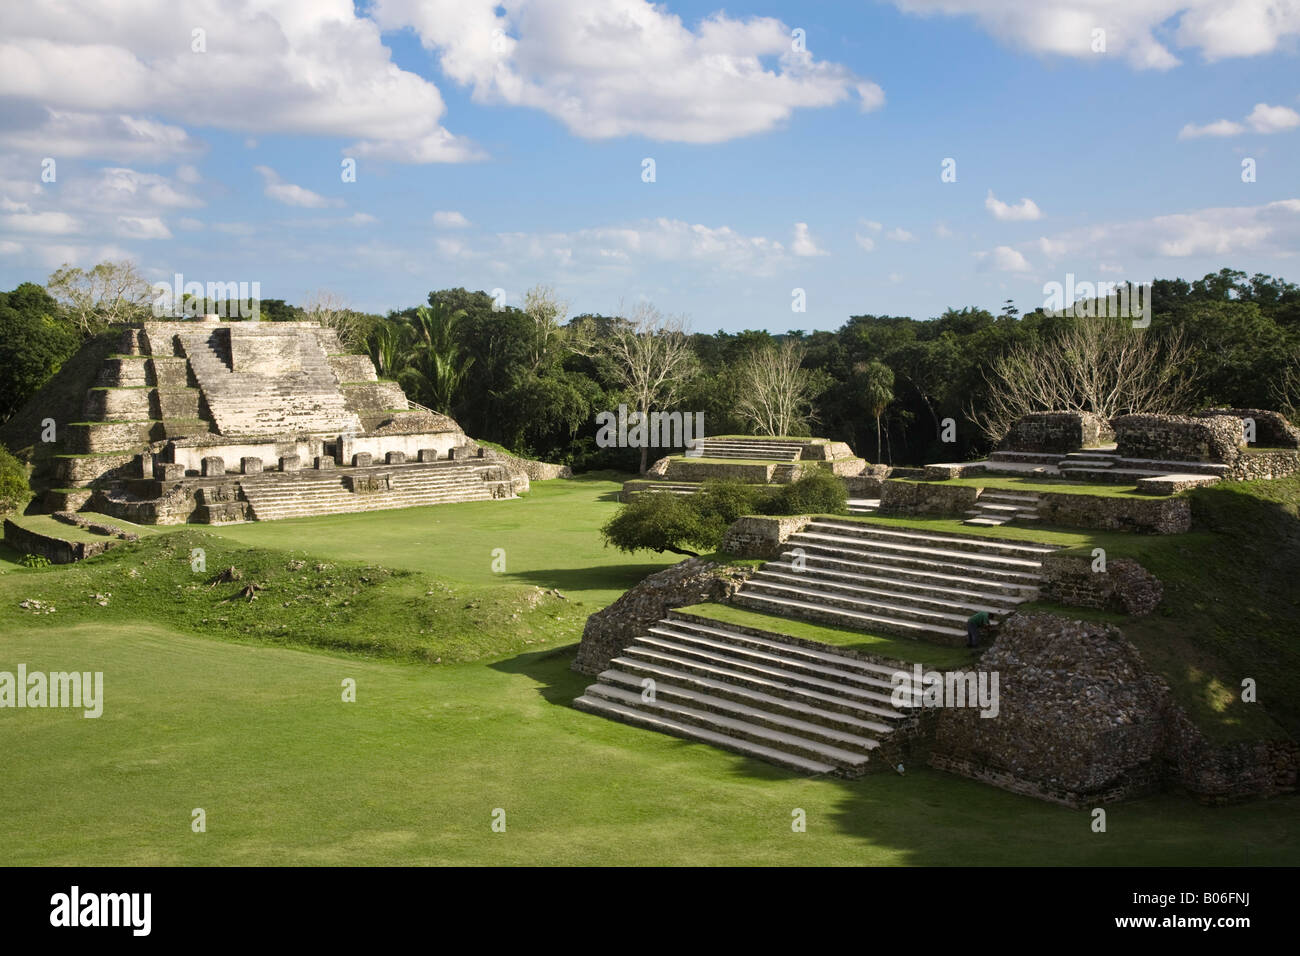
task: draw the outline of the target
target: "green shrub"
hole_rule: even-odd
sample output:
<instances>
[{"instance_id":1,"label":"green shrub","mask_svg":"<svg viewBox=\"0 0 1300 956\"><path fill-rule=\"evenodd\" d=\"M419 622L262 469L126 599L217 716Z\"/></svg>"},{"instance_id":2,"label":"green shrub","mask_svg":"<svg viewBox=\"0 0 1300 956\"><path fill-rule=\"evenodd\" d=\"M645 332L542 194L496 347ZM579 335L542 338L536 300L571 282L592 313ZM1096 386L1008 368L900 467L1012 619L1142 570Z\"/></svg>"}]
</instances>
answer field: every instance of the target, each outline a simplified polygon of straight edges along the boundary
<instances>
[{"instance_id":1,"label":"green shrub","mask_svg":"<svg viewBox=\"0 0 1300 956\"><path fill-rule=\"evenodd\" d=\"M788 485L782 486L768 501L764 513L774 515L820 514L847 514L847 491L844 482L827 469L816 469Z\"/></svg>"},{"instance_id":2,"label":"green shrub","mask_svg":"<svg viewBox=\"0 0 1300 956\"><path fill-rule=\"evenodd\" d=\"M697 552L689 549L690 545L705 548L715 546L715 533L713 528L706 525L687 497L664 492L639 493L621 509L601 530L606 542L625 552L647 549L660 553L665 551L697 557ZM716 532L716 540L720 540L721 532Z\"/></svg>"},{"instance_id":3,"label":"green shrub","mask_svg":"<svg viewBox=\"0 0 1300 956\"><path fill-rule=\"evenodd\" d=\"M0 447L0 516L19 511L31 497L25 465L1 445Z\"/></svg>"},{"instance_id":4,"label":"green shrub","mask_svg":"<svg viewBox=\"0 0 1300 956\"><path fill-rule=\"evenodd\" d=\"M709 529L712 546L716 546L728 526L743 515L759 513L772 495L768 489L732 480L710 479L703 483L702 488L688 499L704 526Z\"/></svg>"},{"instance_id":5,"label":"green shrub","mask_svg":"<svg viewBox=\"0 0 1300 956\"><path fill-rule=\"evenodd\" d=\"M22 566L29 568L43 568L51 566L51 561L44 556L28 553L21 560Z\"/></svg>"}]
</instances>

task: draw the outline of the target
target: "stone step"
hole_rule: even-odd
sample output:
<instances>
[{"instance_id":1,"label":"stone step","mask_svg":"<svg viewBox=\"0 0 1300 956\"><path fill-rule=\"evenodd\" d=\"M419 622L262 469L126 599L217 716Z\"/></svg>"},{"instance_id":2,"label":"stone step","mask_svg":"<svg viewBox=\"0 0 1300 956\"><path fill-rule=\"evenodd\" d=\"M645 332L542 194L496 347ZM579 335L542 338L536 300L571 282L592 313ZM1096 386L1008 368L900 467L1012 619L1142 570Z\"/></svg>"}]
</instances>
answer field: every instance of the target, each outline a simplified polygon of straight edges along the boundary
<instances>
[{"instance_id":1,"label":"stone step","mask_svg":"<svg viewBox=\"0 0 1300 956\"><path fill-rule=\"evenodd\" d=\"M830 729L836 729L857 735L880 739L892 732L906 716L897 710L878 715L865 711L854 713L831 709L810 697L780 697L744 684L712 678L676 669L653 661L628 659L623 663L599 674L600 681L641 689L646 678L653 680L656 686L666 684L773 714L782 714Z\"/></svg>"},{"instance_id":2,"label":"stone step","mask_svg":"<svg viewBox=\"0 0 1300 956\"><path fill-rule=\"evenodd\" d=\"M874 554L894 556L898 558L958 565L968 568L983 568L992 570L1037 573L1041 566L1041 560L985 552L973 549L954 549L915 544L881 538L863 539L805 531L789 536L787 544L796 543L800 546L817 546L866 549Z\"/></svg>"},{"instance_id":3,"label":"stone step","mask_svg":"<svg viewBox=\"0 0 1300 956\"><path fill-rule=\"evenodd\" d=\"M741 702L728 697L715 696L692 686L685 686L659 679L652 679L656 698L738 718L773 729L786 731L853 751L868 752L879 746L879 737L893 731L889 725L877 723L872 733L876 736L866 736L859 731L865 728L843 729L833 713L821 712L828 720L810 720L791 711L788 702L770 697L767 704ZM600 684L631 692L638 697L646 690L645 678L610 668L596 678Z\"/></svg>"},{"instance_id":4,"label":"stone step","mask_svg":"<svg viewBox=\"0 0 1300 956\"><path fill-rule=\"evenodd\" d=\"M763 674L753 667L743 668L733 667L724 662L702 660L698 655L675 653L660 641L658 646L638 639L624 649L619 656L611 661L611 667L636 674L645 667L657 667L688 674L716 682L802 703L818 709L841 713L862 720L883 719L898 720L902 715L887 696L865 691L859 691L828 683L828 687L818 687L806 680L793 679L782 672Z\"/></svg>"},{"instance_id":5,"label":"stone step","mask_svg":"<svg viewBox=\"0 0 1300 956\"><path fill-rule=\"evenodd\" d=\"M845 571L811 566L805 561L803 570L798 570L792 562L783 560L768 563L762 566L763 571L783 572L786 576L797 578L804 576L811 580L841 580L846 583L870 586L874 585L900 592L915 594L919 597L939 597L951 595L983 603L989 603L1004 607L1023 602L1026 598L1011 590L986 590L973 587L956 587L946 583L923 583L895 576L881 575L868 575Z\"/></svg>"},{"instance_id":6,"label":"stone step","mask_svg":"<svg viewBox=\"0 0 1300 956\"><path fill-rule=\"evenodd\" d=\"M877 512L880 505L880 498L858 499L854 499L850 498L847 502L848 511L852 514L868 514Z\"/></svg>"},{"instance_id":7,"label":"stone step","mask_svg":"<svg viewBox=\"0 0 1300 956\"><path fill-rule=\"evenodd\" d=\"M809 604L837 610L844 609L860 613L942 626L963 627L971 615L987 608L977 605L966 605L956 602L922 602L913 595L897 592L880 596L850 593L845 589L773 581L755 574L745 585L744 593L783 597ZM993 609L988 612L995 618L1007 612L1001 609Z\"/></svg>"},{"instance_id":8,"label":"stone step","mask_svg":"<svg viewBox=\"0 0 1300 956\"><path fill-rule=\"evenodd\" d=\"M709 636L737 646L773 652L789 657L806 660L853 672L857 671L890 681L902 663L892 665L865 660L796 642L792 639L781 640L775 637L752 634L710 619L702 620L695 615L675 609L669 612L669 618L663 622L677 628Z\"/></svg>"},{"instance_id":9,"label":"stone step","mask_svg":"<svg viewBox=\"0 0 1300 956\"><path fill-rule=\"evenodd\" d=\"M640 693L605 684L594 684L586 689L584 697L603 699L639 712L673 720L683 724L725 735L730 739L766 746L783 753L829 764L835 768L856 769L866 764L870 749L879 745L872 741L872 747L850 749L785 729L771 727L762 722L749 719L750 715L736 716L671 700L656 693L653 702L645 701Z\"/></svg>"},{"instance_id":10,"label":"stone step","mask_svg":"<svg viewBox=\"0 0 1300 956\"><path fill-rule=\"evenodd\" d=\"M964 519L963 524L975 526L994 527L1000 527L1009 524L1011 520L1010 516L996 517L986 517L977 516Z\"/></svg>"},{"instance_id":11,"label":"stone step","mask_svg":"<svg viewBox=\"0 0 1300 956\"><path fill-rule=\"evenodd\" d=\"M831 773L836 769L834 765L797 756L775 748L739 740L728 735L711 731L676 720L643 712L637 709L600 698L583 696L575 700L575 708L641 727L708 744L744 755L761 759L802 773L823 774Z\"/></svg>"},{"instance_id":12,"label":"stone step","mask_svg":"<svg viewBox=\"0 0 1300 956\"><path fill-rule=\"evenodd\" d=\"M742 591L733 596L733 603L767 612L824 622L859 630L888 632L913 637L966 637L966 629L877 614L871 614L770 595Z\"/></svg>"},{"instance_id":13,"label":"stone step","mask_svg":"<svg viewBox=\"0 0 1300 956\"><path fill-rule=\"evenodd\" d=\"M807 668L792 667L782 663L740 656L738 648L736 653L675 637L648 634L639 637L624 649L624 656L637 656L643 652L652 652L674 656L686 664L701 664L708 667L722 668L753 677L771 680L779 680L791 686L832 694L876 706L892 707L892 686L885 687L855 683L810 672Z\"/></svg>"},{"instance_id":14,"label":"stone step","mask_svg":"<svg viewBox=\"0 0 1300 956\"><path fill-rule=\"evenodd\" d=\"M916 582L938 586L946 586L950 583L963 587L975 589L986 589L991 592L1023 596L1036 595L1035 578L1031 575L1015 575L1013 580L1004 580L981 574L954 574L948 567L938 570L920 570L889 562L856 561L846 558L805 551L803 558L806 564L821 566L864 576L881 576L898 579L900 583L906 581ZM792 563L796 556L792 551L783 551L780 557L784 563Z\"/></svg>"},{"instance_id":15,"label":"stone step","mask_svg":"<svg viewBox=\"0 0 1300 956\"><path fill-rule=\"evenodd\" d=\"M799 535L792 535L785 544L802 549L807 558L822 557L900 569L900 574L909 571L951 575L960 578L996 581L1032 586L1037 584L1040 575L1038 569L1013 570L933 557L920 557L910 554L865 547L834 546L815 541L809 542L798 540Z\"/></svg>"},{"instance_id":16,"label":"stone step","mask_svg":"<svg viewBox=\"0 0 1300 956\"><path fill-rule=\"evenodd\" d=\"M985 490L979 495L977 502L990 502L1032 505L1038 504L1041 500L1040 494L1032 493L1020 493L991 490Z\"/></svg>"},{"instance_id":17,"label":"stone step","mask_svg":"<svg viewBox=\"0 0 1300 956\"><path fill-rule=\"evenodd\" d=\"M651 626L648 630L650 636L658 636L677 644L700 648L700 653L710 655L711 659L720 660L719 654L735 660L754 663L766 667L776 667L796 673L870 690L889 693L893 691L893 683L884 675L873 675L800 659L795 657L721 640L695 630L681 627L671 620Z\"/></svg>"},{"instance_id":18,"label":"stone step","mask_svg":"<svg viewBox=\"0 0 1300 956\"><path fill-rule=\"evenodd\" d=\"M924 531L896 529L865 522L839 522L820 518L810 524L809 528L832 530L836 534L910 543L965 550L973 550L994 554L1005 554L1028 558L1040 558L1057 550L1056 546L971 535L937 534Z\"/></svg>"}]
</instances>

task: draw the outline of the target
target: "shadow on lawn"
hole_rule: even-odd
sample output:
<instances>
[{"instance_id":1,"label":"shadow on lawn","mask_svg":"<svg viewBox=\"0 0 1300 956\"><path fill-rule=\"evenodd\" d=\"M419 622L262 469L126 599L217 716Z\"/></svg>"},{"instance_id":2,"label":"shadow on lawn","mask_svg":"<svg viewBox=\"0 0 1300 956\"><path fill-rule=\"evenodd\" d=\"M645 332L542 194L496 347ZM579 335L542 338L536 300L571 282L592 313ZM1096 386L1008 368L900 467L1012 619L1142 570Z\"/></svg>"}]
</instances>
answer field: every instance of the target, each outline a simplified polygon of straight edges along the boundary
<instances>
[{"instance_id":1,"label":"shadow on lawn","mask_svg":"<svg viewBox=\"0 0 1300 956\"><path fill-rule=\"evenodd\" d=\"M630 564L618 566L551 568L507 573L504 577L520 584L559 589L565 591L608 590L629 589L651 574L663 570L671 565L666 564Z\"/></svg>"}]
</instances>

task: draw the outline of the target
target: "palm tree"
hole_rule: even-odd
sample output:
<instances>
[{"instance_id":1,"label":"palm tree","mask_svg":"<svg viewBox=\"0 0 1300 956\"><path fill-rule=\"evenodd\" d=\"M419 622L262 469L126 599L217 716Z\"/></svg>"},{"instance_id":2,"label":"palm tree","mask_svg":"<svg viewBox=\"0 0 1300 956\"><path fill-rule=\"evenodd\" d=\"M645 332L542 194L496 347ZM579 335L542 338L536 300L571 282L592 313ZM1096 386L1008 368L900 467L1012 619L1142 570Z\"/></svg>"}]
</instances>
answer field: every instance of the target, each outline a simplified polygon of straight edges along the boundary
<instances>
[{"instance_id":1,"label":"palm tree","mask_svg":"<svg viewBox=\"0 0 1300 956\"><path fill-rule=\"evenodd\" d=\"M440 302L417 309L411 325L414 342L408 361L401 375L432 409L450 415L455 396L473 363L473 357L462 360L456 334L457 325L467 315L463 309L452 311Z\"/></svg>"},{"instance_id":2,"label":"palm tree","mask_svg":"<svg viewBox=\"0 0 1300 956\"><path fill-rule=\"evenodd\" d=\"M877 444L877 462L881 455L881 419L888 406L894 399L894 375L892 369L878 360L873 360L859 369L862 386L863 399L868 411L875 417Z\"/></svg>"},{"instance_id":3,"label":"palm tree","mask_svg":"<svg viewBox=\"0 0 1300 956\"><path fill-rule=\"evenodd\" d=\"M390 320L381 322L374 328L367 343L370 356L380 377L395 380L399 378L409 356L407 352L410 327Z\"/></svg>"}]
</instances>

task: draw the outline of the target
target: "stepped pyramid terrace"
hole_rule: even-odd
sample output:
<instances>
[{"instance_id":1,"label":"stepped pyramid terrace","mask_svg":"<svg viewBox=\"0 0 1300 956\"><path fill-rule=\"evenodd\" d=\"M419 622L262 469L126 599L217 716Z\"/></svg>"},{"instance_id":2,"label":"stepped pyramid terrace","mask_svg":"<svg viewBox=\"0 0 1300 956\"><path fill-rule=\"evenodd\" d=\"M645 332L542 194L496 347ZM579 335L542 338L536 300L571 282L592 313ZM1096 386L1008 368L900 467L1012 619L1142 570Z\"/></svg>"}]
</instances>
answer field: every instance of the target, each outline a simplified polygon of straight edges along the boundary
<instances>
[{"instance_id":1,"label":"stepped pyramid terrace","mask_svg":"<svg viewBox=\"0 0 1300 956\"><path fill-rule=\"evenodd\" d=\"M412 403L396 382L379 380L369 356L344 352L335 331L312 322L225 322L211 316L192 321L147 321L124 328L118 348L103 360L85 395L80 421L59 424L57 452L43 459L34 480L45 485L44 508L53 512L88 510L140 524L221 523L408 507L443 502L511 497L527 487L527 476L494 451L479 446L450 418Z\"/></svg>"}]
</instances>

